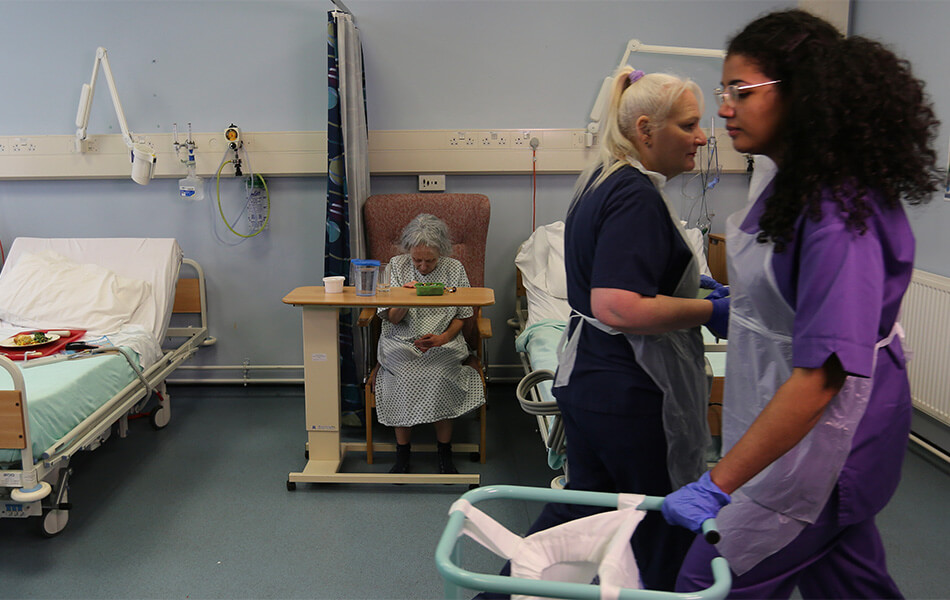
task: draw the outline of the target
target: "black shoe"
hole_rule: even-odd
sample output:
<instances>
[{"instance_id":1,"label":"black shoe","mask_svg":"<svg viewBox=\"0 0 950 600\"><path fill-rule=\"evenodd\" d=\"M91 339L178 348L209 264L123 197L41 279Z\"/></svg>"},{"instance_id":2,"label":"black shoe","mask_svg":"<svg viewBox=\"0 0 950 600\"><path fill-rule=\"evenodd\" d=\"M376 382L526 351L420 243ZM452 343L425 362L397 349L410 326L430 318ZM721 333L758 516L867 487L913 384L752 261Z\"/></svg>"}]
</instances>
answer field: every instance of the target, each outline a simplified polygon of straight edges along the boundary
<instances>
[{"instance_id":1,"label":"black shoe","mask_svg":"<svg viewBox=\"0 0 950 600\"><path fill-rule=\"evenodd\" d=\"M390 470L389 473L394 474L407 474L410 470L410 456L411 444L397 444L396 451L396 462Z\"/></svg>"},{"instance_id":2,"label":"black shoe","mask_svg":"<svg viewBox=\"0 0 950 600\"><path fill-rule=\"evenodd\" d=\"M455 466L453 461L451 443L444 443L438 442L438 454L439 470L440 474L458 474L458 471Z\"/></svg>"}]
</instances>

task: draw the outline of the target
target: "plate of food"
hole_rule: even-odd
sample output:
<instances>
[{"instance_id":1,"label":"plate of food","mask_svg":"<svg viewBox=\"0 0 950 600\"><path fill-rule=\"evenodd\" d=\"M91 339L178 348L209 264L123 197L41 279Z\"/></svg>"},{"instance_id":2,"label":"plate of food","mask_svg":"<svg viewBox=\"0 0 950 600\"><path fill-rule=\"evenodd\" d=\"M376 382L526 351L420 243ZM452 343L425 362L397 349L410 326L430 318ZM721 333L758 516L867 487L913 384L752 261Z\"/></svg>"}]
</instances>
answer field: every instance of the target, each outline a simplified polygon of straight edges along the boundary
<instances>
[{"instance_id":1,"label":"plate of food","mask_svg":"<svg viewBox=\"0 0 950 600\"><path fill-rule=\"evenodd\" d=\"M0 341L0 347L11 349L30 348L43 345L57 341L61 337L56 334L40 332L34 332L36 333L19 334Z\"/></svg>"}]
</instances>

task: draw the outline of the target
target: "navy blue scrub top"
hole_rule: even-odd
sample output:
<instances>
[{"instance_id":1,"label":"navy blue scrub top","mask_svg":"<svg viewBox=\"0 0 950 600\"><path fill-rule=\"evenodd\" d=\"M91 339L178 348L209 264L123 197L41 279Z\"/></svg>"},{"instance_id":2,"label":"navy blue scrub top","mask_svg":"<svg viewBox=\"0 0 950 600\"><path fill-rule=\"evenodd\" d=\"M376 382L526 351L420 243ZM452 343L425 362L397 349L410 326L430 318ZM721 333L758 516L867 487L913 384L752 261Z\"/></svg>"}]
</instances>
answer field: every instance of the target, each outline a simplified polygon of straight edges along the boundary
<instances>
[{"instance_id":1,"label":"navy blue scrub top","mask_svg":"<svg viewBox=\"0 0 950 600\"><path fill-rule=\"evenodd\" d=\"M566 219L565 252L568 300L574 310L592 317L590 298L591 288L614 288L636 292L644 296L672 295L692 256L691 250L676 229L662 197L648 177L632 166L625 165L613 173L593 191L587 191ZM560 402L583 398L585 405L595 401L597 406L584 406L589 410L619 414L638 412L628 399L646 390L655 395L660 390L636 362L635 356L624 336L607 334L588 324L583 328L569 388L554 392ZM591 385L604 391L599 394L567 394L571 388L591 390ZM571 329L577 326L577 318L571 320Z\"/></svg>"}]
</instances>

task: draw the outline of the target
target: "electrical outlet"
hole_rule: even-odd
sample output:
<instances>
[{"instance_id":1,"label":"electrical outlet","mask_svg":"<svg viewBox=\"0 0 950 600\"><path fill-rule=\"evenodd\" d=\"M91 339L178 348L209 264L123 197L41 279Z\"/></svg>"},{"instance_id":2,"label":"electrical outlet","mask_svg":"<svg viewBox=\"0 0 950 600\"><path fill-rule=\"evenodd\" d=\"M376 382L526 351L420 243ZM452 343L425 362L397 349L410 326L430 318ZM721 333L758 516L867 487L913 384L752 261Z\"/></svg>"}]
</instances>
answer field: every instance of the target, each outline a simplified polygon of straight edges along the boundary
<instances>
[{"instance_id":1,"label":"electrical outlet","mask_svg":"<svg viewBox=\"0 0 950 600\"><path fill-rule=\"evenodd\" d=\"M478 138L480 147L487 147L491 148L506 147L509 145L509 134L505 132L491 131L484 131L479 134Z\"/></svg>"},{"instance_id":2,"label":"electrical outlet","mask_svg":"<svg viewBox=\"0 0 950 600\"><path fill-rule=\"evenodd\" d=\"M465 141L468 137L465 131L454 131L449 134L448 142L448 146L454 148L460 147L465 145Z\"/></svg>"},{"instance_id":3,"label":"electrical outlet","mask_svg":"<svg viewBox=\"0 0 950 600\"><path fill-rule=\"evenodd\" d=\"M90 153L95 153L99 152L98 142L92 138L88 138L78 142L79 146L79 150L76 150L76 145L74 141L71 145L72 151L77 151L83 153L89 152Z\"/></svg>"},{"instance_id":4,"label":"electrical outlet","mask_svg":"<svg viewBox=\"0 0 950 600\"><path fill-rule=\"evenodd\" d=\"M527 130L523 130L514 134L511 141L511 146L519 148L526 148L530 147L530 140L534 137L533 132Z\"/></svg>"},{"instance_id":5,"label":"electrical outlet","mask_svg":"<svg viewBox=\"0 0 950 600\"><path fill-rule=\"evenodd\" d=\"M12 151L16 153L25 152L31 153L36 151L36 145L28 138L17 138L13 144Z\"/></svg>"},{"instance_id":6,"label":"electrical outlet","mask_svg":"<svg viewBox=\"0 0 950 600\"><path fill-rule=\"evenodd\" d=\"M418 191L445 191L445 175L418 175Z\"/></svg>"}]
</instances>

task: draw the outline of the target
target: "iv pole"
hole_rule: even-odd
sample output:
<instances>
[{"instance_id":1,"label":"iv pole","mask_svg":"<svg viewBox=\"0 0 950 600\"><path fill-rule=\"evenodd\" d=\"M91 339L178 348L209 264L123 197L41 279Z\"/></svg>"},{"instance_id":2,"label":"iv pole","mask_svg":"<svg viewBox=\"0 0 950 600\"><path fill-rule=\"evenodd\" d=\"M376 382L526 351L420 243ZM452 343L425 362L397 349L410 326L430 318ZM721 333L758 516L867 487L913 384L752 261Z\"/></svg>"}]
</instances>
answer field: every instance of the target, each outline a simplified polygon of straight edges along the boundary
<instances>
[{"instance_id":1,"label":"iv pole","mask_svg":"<svg viewBox=\"0 0 950 600\"><path fill-rule=\"evenodd\" d=\"M139 143L134 141L127 125L126 120L117 91L106 49L100 46L97 50L91 78L90 84L83 84L76 119L77 129L76 133L75 146L76 151L80 153L84 152L90 111L100 64L102 64L112 101L121 130L123 139L131 152L132 171L131 178L137 183L145 185L150 181L154 164L157 158L151 147L144 143Z\"/></svg>"}]
</instances>

